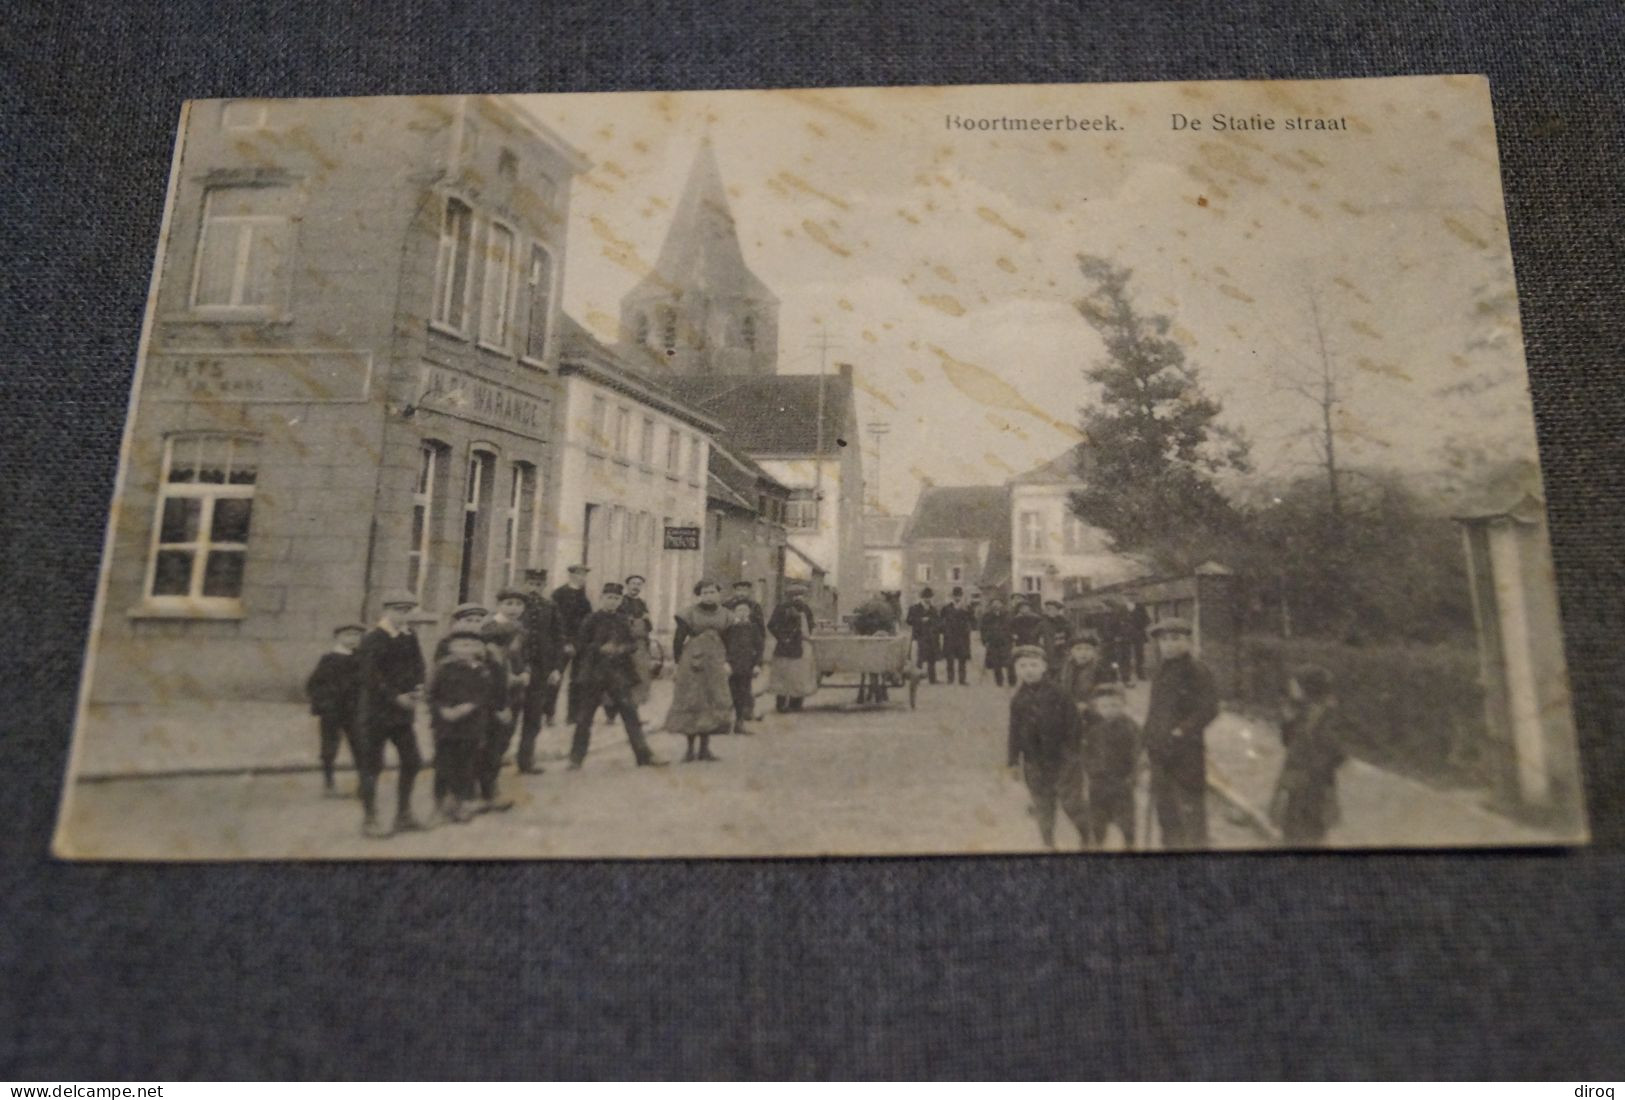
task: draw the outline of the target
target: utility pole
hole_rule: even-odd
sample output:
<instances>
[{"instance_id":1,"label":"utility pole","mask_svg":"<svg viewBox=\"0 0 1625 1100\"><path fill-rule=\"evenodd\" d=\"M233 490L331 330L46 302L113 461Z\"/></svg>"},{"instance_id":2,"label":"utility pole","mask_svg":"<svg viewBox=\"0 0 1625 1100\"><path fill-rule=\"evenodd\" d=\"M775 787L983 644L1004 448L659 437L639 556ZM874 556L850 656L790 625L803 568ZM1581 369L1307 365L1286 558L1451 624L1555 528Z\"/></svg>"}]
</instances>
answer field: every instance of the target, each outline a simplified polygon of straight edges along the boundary
<instances>
[{"instance_id":1,"label":"utility pole","mask_svg":"<svg viewBox=\"0 0 1625 1100\"><path fill-rule=\"evenodd\" d=\"M874 457L874 474L873 479L874 511L884 513L885 509L881 492L881 447L883 438L892 429L888 422L876 420L868 423L866 427L871 437Z\"/></svg>"}]
</instances>

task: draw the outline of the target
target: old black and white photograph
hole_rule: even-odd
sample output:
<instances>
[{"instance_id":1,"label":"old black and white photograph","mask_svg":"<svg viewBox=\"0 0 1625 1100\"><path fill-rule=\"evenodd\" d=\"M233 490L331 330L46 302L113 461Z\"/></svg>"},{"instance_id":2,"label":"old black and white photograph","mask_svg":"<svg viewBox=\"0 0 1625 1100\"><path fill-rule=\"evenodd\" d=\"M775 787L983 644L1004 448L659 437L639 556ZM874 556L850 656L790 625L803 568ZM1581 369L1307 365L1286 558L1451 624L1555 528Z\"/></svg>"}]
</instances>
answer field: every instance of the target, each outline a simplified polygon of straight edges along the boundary
<instances>
[{"instance_id":1,"label":"old black and white photograph","mask_svg":"<svg viewBox=\"0 0 1625 1100\"><path fill-rule=\"evenodd\" d=\"M181 114L54 850L81 860L534 859L1567 846L1588 836L1488 84L1476 76L1319 81L198 100Z\"/></svg>"}]
</instances>

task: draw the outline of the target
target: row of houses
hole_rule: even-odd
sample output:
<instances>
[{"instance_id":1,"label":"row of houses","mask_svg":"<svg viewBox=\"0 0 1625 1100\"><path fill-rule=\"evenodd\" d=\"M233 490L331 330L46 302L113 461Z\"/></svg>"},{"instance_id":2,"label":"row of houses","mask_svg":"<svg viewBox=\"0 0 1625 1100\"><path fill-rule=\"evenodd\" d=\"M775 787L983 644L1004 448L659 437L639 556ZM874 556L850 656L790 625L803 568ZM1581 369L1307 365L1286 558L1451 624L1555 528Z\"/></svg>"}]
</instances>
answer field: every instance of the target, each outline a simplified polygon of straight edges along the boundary
<instances>
[{"instance_id":1,"label":"row of houses","mask_svg":"<svg viewBox=\"0 0 1625 1100\"><path fill-rule=\"evenodd\" d=\"M136 398L109 539L91 702L288 697L338 621L375 619L383 593L406 587L436 616L545 568L557 584L572 563L588 564L594 583L636 572L647 576L658 627L665 628L699 576L750 581L764 603L778 599L787 576L815 582L823 615L833 618L862 594L861 459L838 441L857 437L851 368L824 376L777 375L777 301L745 266L713 153L701 147L656 268L625 296L617 338L603 341L562 311L571 184L589 165L581 153L511 99L473 96L346 101L213 101L189 105L177 148Z\"/></svg>"},{"instance_id":2,"label":"row of houses","mask_svg":"<svg viewBox=\"0 0 1625 1100\"><path fill-rule=\"evenodd\" d=\"M923 486L910 515L871 514L864 518L866 586L908 602L928 586L941 598L961 587L967 595L1021 595L1041 600L1064 599L1141 576L1145 569L1138 561L1113 551L1108 534L1075 515L1069 497L1083 486L1088 473L1088 451L1081 444L1000 485Z\"/></svg>"}]
</instances>

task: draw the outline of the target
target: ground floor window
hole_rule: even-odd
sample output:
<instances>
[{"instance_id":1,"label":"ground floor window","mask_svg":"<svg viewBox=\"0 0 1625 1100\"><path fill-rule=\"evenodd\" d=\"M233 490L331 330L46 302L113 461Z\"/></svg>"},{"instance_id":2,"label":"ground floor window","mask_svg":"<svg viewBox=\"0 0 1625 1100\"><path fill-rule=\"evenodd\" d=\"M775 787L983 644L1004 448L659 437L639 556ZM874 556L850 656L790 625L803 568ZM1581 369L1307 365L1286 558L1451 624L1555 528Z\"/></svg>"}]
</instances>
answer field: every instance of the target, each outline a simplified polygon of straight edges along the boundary
<instances>
[{"instance_id":1,"label":"ground floor window","mask_svg":"<svg viewBox=\"0 0 1625 1100\"><path fill-rule=\"evenodd\" d=\"M1041 594L1043 590L1043 577L1039 574L1026 574L1021 579L1021 592L1032 594Z\"/></svg>"},{"instance_id":2,"label":"ground floor window","mask_svg":"<svg viewBox=\"0 0 1625 1100\"><path fill-rule=\"evenodd\" d=\"M250 437L208 433L175 435L166 440L147 588L148 600L160 605L230 608L240 605L258 466L257 443Z\"/></svg>"},{"instance_id":3,"label":"ground floor window","mask_svg":"<svg viewBox=\"0 0 1625 1100\"><path fill-rule=\"evenodd\" d=\"M464 496L462 538L458 593L458 602L465 602L482 598L486 581L486 557L488 549L488 527L495 459L491 453L476 450L470 453Z\"/></svg>"}]
</instances>

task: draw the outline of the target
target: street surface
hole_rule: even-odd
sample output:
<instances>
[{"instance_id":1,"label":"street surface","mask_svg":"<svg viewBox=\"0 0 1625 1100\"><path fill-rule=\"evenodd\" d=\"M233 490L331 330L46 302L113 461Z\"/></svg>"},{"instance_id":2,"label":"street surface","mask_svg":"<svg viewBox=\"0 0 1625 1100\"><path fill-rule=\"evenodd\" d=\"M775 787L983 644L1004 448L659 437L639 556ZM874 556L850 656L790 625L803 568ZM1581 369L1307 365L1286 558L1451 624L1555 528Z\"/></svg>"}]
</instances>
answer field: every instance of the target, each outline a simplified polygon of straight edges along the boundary
<instances>
[{"instance_id":1,"label":"street surface","mask_svg":"<svg viewBox=\"0 0 1625 1100\"><path fill-rule=\"evenodd\" d=\"M297 704L256 704L228 728L179 730L174 719L162 725L162 738L209 746L204 771L77 783L69 818L74 854L85 858L224 859L719 857L1041 852L1024 786L1003 769L1008 691L972 673L969 686L921 685L917 711L908 711L905 690L895 689L890 709L854 710L851 689L824 689L799 714L775 715L770 696L757 700L764 715L753 736L713 738L719 763L680 764L684 739L655 731L650 744L673 764L661 769L636 769L621 728L598 723L586 766L573 774L561 762L569 732L556 726L542 734L546 775L521 777L505 767L501 783L518 804L506 812L377 841L360 836L360 807L349 797L324 797L315 769L315 721ZM1542 843L1545 837L1480 808L1480 792L1441 792L1355 761L1339 773L1344 821L1330 843L1351 846ZM1243 806L1263 809L1281 760L1277 735L1263 723L1226 714L1209 731L1210 771ZM1210 796L1211 834L1215 848L1258 848L1271 843L1267 833L1232 801ZM419 776L413 805L421 819L430 817L431 770ZM664 680L642 712L657 727L671 691ZM381 818L393 815L395 774L391 769L379 781ZM1080 846L1063 814L1057 836L1063 851ZM1147 692L1144 684L1130 691L1130 712L1143 716ZM354 774L346 770L339 777L340 792L354 791ZM230 769L234 757L246 768L285 769L255 772Z\"/></svg>"}]
</instances>

